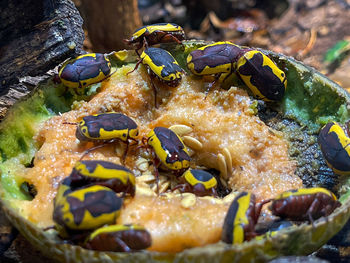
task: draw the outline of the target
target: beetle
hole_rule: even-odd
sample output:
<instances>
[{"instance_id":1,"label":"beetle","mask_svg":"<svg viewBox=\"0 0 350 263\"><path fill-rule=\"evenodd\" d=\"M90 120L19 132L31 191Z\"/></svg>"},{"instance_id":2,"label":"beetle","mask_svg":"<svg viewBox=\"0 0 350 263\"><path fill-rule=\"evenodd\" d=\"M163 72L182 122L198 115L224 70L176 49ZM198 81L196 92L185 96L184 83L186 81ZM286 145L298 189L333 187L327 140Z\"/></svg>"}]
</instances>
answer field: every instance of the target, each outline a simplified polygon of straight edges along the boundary
<instances>
[{"instance_id":1,"label":"beetle","mask_svg":"<svg viewBox=\"0 0 350 263\"><path fill-rule=\"evenodd\" d=\"M71 230L91 230L106 224L113 224L118 216L120 212L123 203L123 199L117 196L114 191L106 187L98 185L95 185L83 188L64 194L59 198L55 198L54 206L53 219L56 223L56 227L61 235L63 235Z\"/></svg>"},{"instance_id":2,"label":"beetle","mask_svg":"<svg viewBox=\"0 0 350 263\"><path fill-rule=\"evenodd\" d=\"M64 63L60 68L58 74L58 78L66 87L71 88L84 88L88 86L102 81L111 75L111 64L109 59L105 54L95 53L88 53L69 60Z\"/></svg>"},{"instance_id":3,"label":"beetle","mask_svg":"<svg viewBox=\"0 0 350 263\"><path fill-rule=\"evenodd\" d=\"M180 137L176 133L169 129L164 127L156 127L152 130L151 130L147 136L147 144L152 147L157 159L160 161L157 166L161 163L167 168L180 173L189 167L191 158L189 156L188 150Z\"/></svg>"},{"instance_id":4,"label":"beetle","mask_svg":"<svg viewBox=\"0 0 350 263\"><path fill-rule=\"evenodd\" d=\"M269 208L274 216L278 216L282 218L286 218L297 221L308 220L313 223L317 219L323 216L327 216L331 214L335 209L341 205L341 204L333 193L325 188L316 187L314 188L302 188L300 189L287 191L282 193L273 199L271 206Z\"/></svg>"},{"instance_id":5,"label":"beetle","mask_svg":"<svg viewBox=\"0 0 350 263\"><path fill-rule=\"evenodd\" d=\"M239 57L243 55L244 51L241 47L225 40L224 42L218 42L209 45L203 46L191 52L187 57L187 67L193 74L198 75L207 75L228 73L232 73L235 68L235 63Z\"/></svg>"},{"instance_id":6,"label":"beetle","mask_svg":"<svg viewBox=\"0 0 350 263\"><path fill-rule=\"evenodd\" d=\"M159 23L155 24L143 26L137 29L129 40L125 39L124 41L129 45L133 45L137 53L137 50L141 49L144 45L149 46L160 43L164 43L175 42L181 44L182 39L185 39L185 35L184 31L182 27L176 24L172 23Z\"/></svg>"},{"instance_id":7,"label":"beetle","mask_svg":"<svg viewBox=\"0 0 350 263\"><path fill-rule=\"evenodd\" d=\"M217 184L217 181L215 177L211 174L210 173L203 170L195 169L189 169L184 172L184 174L180 177L180 181L183 183L177 186L172 189L173 191L177 189L181 192L191 192L198 196L203 196L210 195L217 196L216 188Z\"/></svg>"},{"instance_id":8,"label":"beetle","mask_svg":"<svg viewBox=\"0 0 350 263\"><path fill-rule=\"evenodd\" d=\"M70 189L74 190L89 185L99 185L107 187L117 193L123 192L125 194L127 193L134 197L135 193L135 177L133 173L127 168L121 165L115 164L111 162L99 160L87 160L83 161L78 161L75 165L71 173L68 177L63 180L62 185L68 185Z\"/></svg>"},{"instance_id":9,"label":"beetle","mask_svg":"<svg viewBox=\"0 0 350 263\"><path fill-rule=\"evenodd\" d=\"M287 87L287 83L286 74L280 69L277 66L271 59L260 51L256 50L248 50L237 60L236 69L237 73L246 85L252 92L255 97L267 101L277 101L282 99L284 95L285 91Z\"/></svg>"},{"instance_id":10,"label":"beetle","mask_svg":"<svg viewBox=\"0 0 350 263\"><path fill-rule=\"evenodd\" d=\"M139 250L145 249L151 246L152 242L151 236L149 232L143 227L139 225L109 225L111 226L102 227L92 232L85 242L84 247L94 250L102 251L125 252L131 252Z\"/></svg>"},{"instance_id":11,"label":"beetle","mask_svg":"<svg viewBox=\"0 0 350 263\"><path fill-rule=\"evenodd\" d=\"M266 203L270 200L266 200L256 204L256 198L254 194L246 192L240 192L235 198L232 202L229 208L224 221L221 239L224 242L230 244L239 244L251 239L257 235L255 231L255 226L257 223L262 207Z\"/></svg>"},{"instance_id":12,"label":"beetle","mask_svg":"<svg viewBox=\"0 0 350 263\"><path fill-rule=\"evenodd\" d=\"M121 113L111 112L106 112L108 113L97 114L85 116L79 123L74 123L64 122L64 124L70 124L77 125L75 136L81 141L88 141L103 142L104 144L91 148L86 151L83 156L92 151L103 146L107 143L112 143L116 140L122 141L126 143L126 148L123 155L122 160L124 161L128 152L129 140L137 142L136 138L138 135L138 127L136 123L129 117Z\"/></svg>"},{"instance_id":13,"label":"beetle","mask_svg":"<svg viewBox=\"0 0 350 263\"><path fill-rule=\"evenodd\" d=\"M209 89L205 92L208 93L210 89L214 84L220 77L221 75L224 77L223 81L230 75L235 72L235 65L239 57L240 57L244 54L245 50L239 46L227 41L223 42L219 42L201 47L191 52L187 57L187 67L193 74L198 75L215 75L215 80L209 85Z\"/></svg>"},{"instance_id":14,"label":"beetle","mask_svg":"<svg viewBox=\"0 0 350 263\"><path fill-rule=\"evenodd\" d=\"M158 108L157 101L157 90L153 82L153 78L157 77L156 78L167 85L167 86L174 87L178 86L182 78L184 71L179 65L172 55L168 51L158 48L146 48L142 53L140 59L135 66L133 70L126 74L129 74L136 70L141 63L146 65L150 77L155 99L155 107Z\"/></svg>"},{"instance_id":15,"label":"beetle","mask_svg":"<svg viewBox=\"0 0 350 263\"><path fill-rule=\"evenodd\" d=\"M156 127L148 133L147 137L142 139L144 145L146 145L147 149L151 149L154 156L153 161L154 171L156 176L157 184L157 193L158 191L158 180L159 178L158 167L162 164L168 169L172 171L177 175L181 174L189 167L191 158L185 145L182 140L176 133L169 129L164 127Z\"/></svg>"},{"instance_id":16,"label":"beetle","mask_svg":"<svg viewBox=\"0 0 350 263\"><path fill-rule=\"evenodd\" d=\"M343 175L350 175L350 139L346 133L343 129L338 123L334 122L330 122L323 127L320 132L318 137L318 141L319 145L327 164L336 174Z\"/></svg>"}]
</instances>

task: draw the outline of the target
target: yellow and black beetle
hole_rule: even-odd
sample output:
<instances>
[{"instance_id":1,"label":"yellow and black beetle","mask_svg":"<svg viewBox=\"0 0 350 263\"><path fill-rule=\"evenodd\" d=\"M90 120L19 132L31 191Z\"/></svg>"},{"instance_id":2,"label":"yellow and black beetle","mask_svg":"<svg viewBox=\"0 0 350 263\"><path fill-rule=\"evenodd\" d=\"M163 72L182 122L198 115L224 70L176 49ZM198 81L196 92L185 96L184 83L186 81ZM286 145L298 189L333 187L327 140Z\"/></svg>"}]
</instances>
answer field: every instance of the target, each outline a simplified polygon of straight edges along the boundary
<instances>
[{"instance_id":1,"label":"yellow and black beetle","mask_svg":"<svg viewBox=\"0 0 350 263\"><path fill-rule=\"evenodd\" d=\"M178 86L182 78L184 71L179 65L172 55L168 51L158 48L146 48L142 53L140 59L133 70L127 73L128 75L137 69L140 63L141 63L147 66L148 72L150 76L151 80L152 87L154 91L155 101L155 107L158 108L157 101L157 90L153 82L153 78L155 77L159 80L167 85L167 86L174 87Z\"/></svg>"},{"instance_id":2,"label":"yellow and black beetle","mask_svg":"<svg viewBox=\"0 0 350 263\"><path fill-rule=\"evenodd\" d=\"M111 75L111 64L109 59L105 54L95 53L88 53L69 60L64 63L60 68L58 74L58 78L66 87L71 88L84 88L88 86L102 81Z\"/></svg>"},{"instance_id":3,"label":"yellow and black beetle","mask_svg":"<svg viewBox=\"0 0 350 263\"><path fill-rule=\"evenodd\" d=\"M156 167L162 164L169 169L180 173L189 167L190 163L190 158L186 147L180 137L176 133L169 129L164 127L156 127L152 130L151 130L147 136L147 144L152 147L157 159L161 163L157 162Z\"/></svg>"},{"instance_id":4,"label":"yellow and black beetle","mask_svg":"<svg viewBox=\"0 0 350 263\"><path fill-rule=\"evenodd\" d=\"M111 143L117 140L122 141L126 143L126 148L122 158L122 160L125 160L128 149L130 139L136 142L136 138L138 134L138 127L136 123L132 119L125 115L121 113L111 112L106 112L108 113L97 114L85 116L79 123L70 123L66 122L63 124L72 124L77 125L76 133L76 137L81 141L90 141L107 143ZM88 149L84 154L84 155L93 150L100 147L106 145L104 144Z\"/></svg>"},{"instance_id":5,"label":"yellow and black beetle","mask_svg":"<svg viewBox=\"0 0 350 263\"><path fill-rule=\"evenodd\" d=\"M151 235L145 228L139 225L109 225L111 226L102 227L94 231L86 240L83 246L89 249L101 251L126 252L131 252L148 248L152 243Z\"/></svg>"},{"instance_id":6,"label":"yellow and black beetle","mask_svg":"<svg viewBox=\"0 0 350 263\"><path fill-rule=\"evenodd\" d=\"M133 173L127 168L121 165L116 164L111 162L99 160L85 160L83 161L78 161L75 165L71 173L68 177L63 180L62 184L69 186L73 190L90 185L99 185L107 187L117 193L129 194L134 197L135 191L135 177Z\"/></svg>"},{"instance_id":7,"label":"yellow and black beetle","mask_svg":"<svg viewBox=\"0 0 350 263\"><path fill-rule=\"evenodd\" d=\"M262 207L266 203L270 200L263 201L257 204L255 195L247 192L241 192L232 202L227 213L224 221L222 235L221 240L229 244L239 244L251 239L257 235L255 231L255 226L257 223Z\"/></svg>"},{"instance_id":8,"label":"yellow and black beetle","mask_svg":"<svg viewBox=\"0 0 350 263\"><path fill-rule=\"evenodd\" d=\"M203 170L195 169L188 169L180 178L181 184L173 188L172 190L176 190L177 189L181 191L179 192L191 192L198 196L203 196L210 195L217 196L216 188L217 184L217 181L215 177L211 174L210 173Z\"/></svg>"},{"instance_id":9,"label":"yellow and black beetle","mask_svg":"<svg viewBox=\"0 0 350 263\"><path fill-rule=\"evenodd\" d=\"M322 216L327 216L331 214L335 209L341 205L334 194L330 191L324 188L319 188L305 188L294 190L287 191L282 193L273 199L270 209L273 215L278 216L282 218L286 218L297 221L300 220L309 220L313 223L314 219L318 219Z\"/></svg>"},{"instance_id":10,"label":"yellow and black beetle","mask_svg":"<svg viewBox=\"0 0 350 263\"><path fill-rule=\"evenodd\" d=\"M65 237L66 233L72 230L91 230L106 224L113 224L120 212L121 206L122 208L123 199L117 196L114 191L106 187L98 185L95 185L79 189L62 195L58 198L55 198L54 207L53 218L56 224L56 228L63 237Z\"/></svg>"},{"instance_id":11,"label":"yellow and black beetle","mask_svg":"<svg viewBox=\"0 0 350 263\"><path fill-rule=\"evenodd\" d=\"M150 46L160 43L164 43L175 42L181 44L181 40L185 39L185 35L184 31L181 26L173 23L158 23L156 24L148 25L141 27L134 32L130 40L124 40L128 45L133 45L136 51L143 47L143 45Z\"/></svg>"},{"instance_id":12,"label":"yellow and black beetle","mask_svg":"<svg viewBox=\"0 0 350 263\"><path fill-rule=\"evenodd\" d=\"M227 42L219 42L201 47L191 52L187 57L187 67L193 74L198 75L203 75L222 74L226 73L230 74L234 72L235 68L235 64L238 59L244 52L241 47L230 42L226 41Z\"/></svg>"},{"instance_id":13,"label":"yellow and black beetle","mask_svg":"<svg viewBox=\"0 0 350 263\"><path fill-rule=\"evenodd\" d=\"M235 64L239 57L243 55L244 51L241 47L230 42L219 42L201 47L191 52L187 57L187 67L193 74L198 75L215 75L215 80L209 85L209 89L213 86L216 81L223 75L224 79L226 78L235 71Z\"/></svg>"},{"instance_id":14,"label":"yellow and black beetle","mask_svg":"<svg viewBox=\"0 0 350 263\"><path fill-rule=\"evenodd\" d=\"M157 193L158 191L158 177L159 179L158 167L162 164L168 169L172 171L177 175L180 175L189 167L191 158L190 157L186 147L180 137L176 133L169 129L164 127L156 127L148 133L147 138L143 138L143 144L146 145L147 149L151 148L153 156L154 171L157 179Z\"/></svg>"},{"instance_id":15,"label":"yellow and black beetle","mask_svg":"<svg viewBox=\"0 0 350 263\"><path fill-rule=\"evenodd\" d=\"M287 84L286 74L280 69L277 66L271 59L260 51L255 50L251 50L246 52L239 58L237 62L236 69L238 74L246 85L252 92L256 98L261 99L267 101L277 101L282 99L286 90Z\"/></svg>"},{"instance_id":16,"label":"yellow and black beetle","mask_svg":"<svg viewBox=\"0 0 350 263\"><path fill-rule=\"evenodd\" d=\"M350 139L344 130L337 122L332 122L325 125L321 130L319 134L318 141L319 144L324 157L328 165L336 174L343 175L350 175Z\"/></svg>"}]
</instances>

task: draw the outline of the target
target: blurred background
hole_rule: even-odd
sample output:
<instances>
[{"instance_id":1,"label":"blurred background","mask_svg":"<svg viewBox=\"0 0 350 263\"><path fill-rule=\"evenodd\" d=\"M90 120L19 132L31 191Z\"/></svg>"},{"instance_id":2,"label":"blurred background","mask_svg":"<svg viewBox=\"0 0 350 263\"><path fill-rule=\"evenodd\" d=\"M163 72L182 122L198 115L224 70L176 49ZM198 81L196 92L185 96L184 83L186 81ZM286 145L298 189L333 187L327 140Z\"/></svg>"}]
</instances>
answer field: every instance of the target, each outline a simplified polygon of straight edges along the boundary
<instances>
[{"instance_id":1,"label":"blurred background","mask_svg":"<svg viewBox=\"0 0 350 263\"><path fill-rule=\"evenodd\" d=\"M73 0L84 20L84 29L86 37L83 48L87 51L106 52L127 48L122 39L129 38L139 26L163 22L171 22L181 25L185 30L187 39L201 39L215 41L228 40L240 45L263 48L286 54L314 67L338 83L350 92L350 0L214 0L98 0Z\"/></svg>"}]
</instances>

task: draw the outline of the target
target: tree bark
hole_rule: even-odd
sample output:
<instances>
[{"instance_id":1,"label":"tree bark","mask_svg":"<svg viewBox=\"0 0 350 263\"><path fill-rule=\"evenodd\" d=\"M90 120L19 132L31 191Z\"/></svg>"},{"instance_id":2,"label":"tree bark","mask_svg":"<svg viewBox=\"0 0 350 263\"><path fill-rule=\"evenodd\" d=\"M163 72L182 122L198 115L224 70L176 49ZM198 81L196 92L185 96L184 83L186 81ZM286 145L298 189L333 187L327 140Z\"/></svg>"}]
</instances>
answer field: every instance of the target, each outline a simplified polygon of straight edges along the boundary
<instances>
[{"instance_id":1,"label":"tree bark","mask_svg":"<svg viewBox=\"0 0 350 263\"><path fill-rule=\"evenodd\" d=\"M69 0L30 0L26 1L18 0L9 0L7 1L0 1L0 88L0 95L6 94L9 86L18 82L21 77L41 75L53 68L70 56L74 56L81 53L84 37L82 26L83 21L73 3Z\"/></svg>"},{"instance_id":2,"label":"tree bark","mask_svg":"<svg viewBox=\"0 0 350 263\"><path fill-rule=\"evenodd\" d=\"M90 40L93 46L93 51L104 53L127 48L123 40L129 38L136 29L142 25L139 15L137 0L81 0L82 4L81 8Z\"/></svg>"}]
</instances>

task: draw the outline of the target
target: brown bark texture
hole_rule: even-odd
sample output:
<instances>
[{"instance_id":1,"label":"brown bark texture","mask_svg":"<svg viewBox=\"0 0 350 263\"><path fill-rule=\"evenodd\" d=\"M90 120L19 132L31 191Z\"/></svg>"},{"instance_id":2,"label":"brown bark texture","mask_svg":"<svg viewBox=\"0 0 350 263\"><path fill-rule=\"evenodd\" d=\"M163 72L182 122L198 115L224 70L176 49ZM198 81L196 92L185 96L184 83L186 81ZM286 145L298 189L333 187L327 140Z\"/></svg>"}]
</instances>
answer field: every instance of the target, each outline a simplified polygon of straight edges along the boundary
<instances>
[{"instance_id":1,"label":"brown bark texture","mask_svg":"<svg viewBox=\"0 0 350 263\"><path fill-rule=\"evenodd\" d=\"M0 2L0 109L0 118L12 104L31 90L36 83L30 80L28 82L28 76L39 76L52 69L69 57L73 57L81 53L84 39L84 33L82 27L83 21L78 11L74 5L70 0L6 0ZM24 77L26 80L22 81Z\"/></svg>"},{"instance_id":2,"label":"brown bark texture","mask_svg":"<svg viewBox=\"0 0 350 263\"><path fill-rule=\"evenodd\" d=\"M127 48L123 40L124 39L128 39L137 28L141 26L141 22L137 4L137 0L82 0L81 10L85 19L85 25L87 29L89 37L93 47L93 51L102 53L114 51Z\"/></svg>"}]
</instances>

